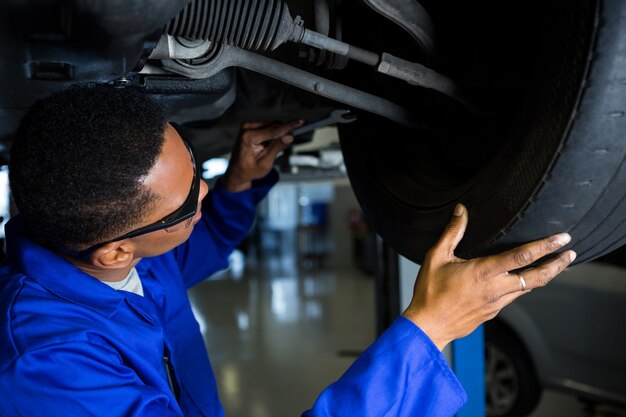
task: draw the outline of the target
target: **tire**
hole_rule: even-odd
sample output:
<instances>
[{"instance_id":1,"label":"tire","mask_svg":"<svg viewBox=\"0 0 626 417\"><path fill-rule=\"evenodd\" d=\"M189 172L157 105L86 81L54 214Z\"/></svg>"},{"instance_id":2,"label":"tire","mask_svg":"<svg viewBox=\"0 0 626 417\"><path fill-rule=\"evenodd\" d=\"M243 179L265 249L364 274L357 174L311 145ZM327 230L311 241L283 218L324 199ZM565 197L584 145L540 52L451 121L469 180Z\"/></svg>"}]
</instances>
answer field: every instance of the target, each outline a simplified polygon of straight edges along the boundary
<instances>
[{"instance_id":1,"label":"tire","mask_svg":"<svg viewBox=\"0 0 626 417\"><path fill-rule=\"evenodd\" d=\"M505 326L498 322L489 322L485 328L485 355L486 413L488 417L521 417L529 415L536 407L541 397L541 389L534 370L534 366L528 354L519 339Z\"/></svg>"},{"instance_id":2,"label":"tire","mask_svg":"<svg viewBox=\"0 0 626 417\"><path fill-rule=\"evenodd\" d=\"M385 91L435 125L432 130L410 131L375 117L362 117L356 124L340 126L341 144L348 175L360 205L377 233L402 255L419 263L444 229L457 201L468 206L470 217L469 227L456 253L462 257L481 256L501 251L554 233L567 231L574 237L570 245L578 254L577 263L588 261L607 253L626 243L626 166L623 161L626 154L626 2L618 0L556 0L547 2L525 2L515 21L503 21L496 2L490 3L482 10L462 10L454 15L468 16L469 23L451 18L440 10L430 11L442 32L453 31L443 43L450 57L444 70L478 101L491 109L487 120L475 117L435 94L386 81L377 82L381 92ZM460 2L453 7L480 7L472 2ZM474 68L466 62L474 59ZM453 20L446 27L446 17Z\"/></svg>"}]
</instances>

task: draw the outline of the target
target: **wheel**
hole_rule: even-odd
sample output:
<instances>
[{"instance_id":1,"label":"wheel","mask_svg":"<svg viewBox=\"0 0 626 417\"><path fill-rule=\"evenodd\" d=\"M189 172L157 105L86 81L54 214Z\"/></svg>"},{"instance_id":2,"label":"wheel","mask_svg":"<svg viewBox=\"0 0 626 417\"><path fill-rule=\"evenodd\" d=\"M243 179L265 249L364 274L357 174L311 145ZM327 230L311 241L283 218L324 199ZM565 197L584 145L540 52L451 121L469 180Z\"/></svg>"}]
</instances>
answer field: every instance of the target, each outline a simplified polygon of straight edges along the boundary
<instances>
[{"instance_id":1,"label":"wheel","mask_svg":"<svg viewBox=\"0 0 626 417\"><path fill-rule=\"evenodd\" d=\"M367 115L351 125L340 126L341 144L350 181L363 210L377 233L402 255L419 263L445 227L457 202L465 203L470 213L469 227L456 255L464 257L482 256L565 230L573 236L572 247L578 254L577 263L594 259L626 243L626 201L623 197L626 184L626 140L626 65L622 65L626 47L626 2L615 0L552 0L509 3L446 1L425 3L435 22L444 59L437 69L456 80L470 97L487 111L479 117L447 99L427 90L417 91L406 85L379 78L360 81L413 109L417 119L430 126L424 129L411 131ZM393 30L382 25L369 25L370 39L363 29L361 43L370 42L383 51L376 28L391 34ZM412 44L397 37L394 48L405 48L396 54L410 57Z\"/></svg>"},{"instance_id":2,"label":"wheel","mask_svg":"<svg viewBox=\"0 0 626 417\"><path fill-rule=\"evenodd\" d=\"M518 417L527 416L537 407L541 394L541 390L535 374L533 364L518 338L502 324L491 322L486 325L485 336L485 372L486 394L486 409L488 417Z\"/></svg>"}]
</instances>

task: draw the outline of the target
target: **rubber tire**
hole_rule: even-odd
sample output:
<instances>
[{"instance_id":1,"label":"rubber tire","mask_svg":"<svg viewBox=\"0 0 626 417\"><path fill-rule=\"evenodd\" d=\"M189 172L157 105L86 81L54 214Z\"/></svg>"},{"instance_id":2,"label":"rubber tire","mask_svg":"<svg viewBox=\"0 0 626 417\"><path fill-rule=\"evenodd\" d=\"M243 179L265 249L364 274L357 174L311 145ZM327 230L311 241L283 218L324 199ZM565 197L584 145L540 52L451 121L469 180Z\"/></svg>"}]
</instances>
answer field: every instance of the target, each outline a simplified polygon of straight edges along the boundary
<instances>
[{"instance_id":1,"label":"rubber tire","mask_svg":"<svg viewBox=\"0 0 626 417\"><path fill-rule=\"evenodd\" d=\"M376 117L366 117L351 125L340 126L340 139L348 174L357 199L376 232L403 256L419 263L444 229L457 202L462 202L469 208L470 220L467 232L456 253L463 257L481 256L501 251L558 232L568 231L573 237L571 246L578 254L577 262L588 261L607 253L626 243L626 167L624 163L626 149L626 1L604 0L581 8L590 22L584 27L573 18L562 27L563 37L573 38L546 55L546 78L536 84L538 95L523 106L528 113L516 118L508 133L523 132L523 137L511 138L477 176L461 186L422 198L424 180L434 180L412 175L398 161L414 158L414 150L395 142L398 135L415 135Z\"/></svg>"},{"instance_id":2,"label":"rubber tire","mask_svg":"<svg viewBox=\"0 0 626 417\"><path fill-rule=\"evenodd\" d=\"M489 366L488 349L493 348L497 350L499 354L505 356L512 364L517 382L517 391L515 399L510 409L505 412L499 413L489 409L489 392L490 386L486 386L487 397L488 417L521 417L529 415L537 406L541 397L542 390L535 372L533 363L525 348L516 335L503 324L497 321L490 321L485 326L486 369Z\"/></svg>"}]
</instances>

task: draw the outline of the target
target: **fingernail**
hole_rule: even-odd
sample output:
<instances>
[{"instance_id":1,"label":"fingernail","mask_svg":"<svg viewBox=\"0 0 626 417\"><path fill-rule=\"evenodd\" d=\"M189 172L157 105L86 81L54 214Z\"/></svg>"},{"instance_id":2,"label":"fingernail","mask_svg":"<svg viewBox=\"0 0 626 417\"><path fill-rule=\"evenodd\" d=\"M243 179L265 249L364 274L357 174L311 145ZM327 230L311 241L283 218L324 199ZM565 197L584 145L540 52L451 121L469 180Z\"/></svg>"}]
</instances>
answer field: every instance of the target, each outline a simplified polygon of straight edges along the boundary
<instances>
[{"instance_id":1,"label":"fingernail","mask_svg":"<svg viewBox=\"0 0 626 417\"><path fill-rule=\"evenodd\" d=\"M569 257L571 262L572 262L576 259L577 255L576 252L572 251L569 251Z\"/></svg>"},{"instance_id":2,"label":"fingernail","mask_svg":"<svg viewBox=\"0 0 626 417\"><path fill-rule=\"evenodd\" d=\"M551 241L560 245L564 245L570 242L571 240L571 236L567 233L561 233L563 234L556 235Z\"/></svg>"},{"instance_id":3,"label":"fingernail","mask_svg":"<svg viewBox=\"0 0 626 417\"><path fill-rule=\"evenodd\" d=\"M463 214L464 210L463 206L459 203L457 203L454 210L454 216L460 216Z\"/></svg>"}]
</instances>

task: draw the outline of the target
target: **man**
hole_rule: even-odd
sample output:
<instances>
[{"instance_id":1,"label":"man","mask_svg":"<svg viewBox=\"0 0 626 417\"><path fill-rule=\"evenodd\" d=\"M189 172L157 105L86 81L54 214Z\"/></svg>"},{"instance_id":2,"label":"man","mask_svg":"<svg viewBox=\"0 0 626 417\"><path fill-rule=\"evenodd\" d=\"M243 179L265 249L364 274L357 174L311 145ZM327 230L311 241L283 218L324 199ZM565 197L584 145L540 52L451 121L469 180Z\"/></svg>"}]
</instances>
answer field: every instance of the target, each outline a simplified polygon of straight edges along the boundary
<instances>
[{"instance_id":1,"label":"man","mask_svg":"<svg viewBox=\"0 0 626 417\"><path fill-rule=\"evenodd\" d=\"M228 171L211 192L200 177L192 151L157 104L135 90L99 86L73 88L37 102L23 120L17 132L11 154L10 179L14 200L20 212L7 226L7 260L0 273L0 415L47 416L223 416L210 363L185 290L226 265L228 255L245 236L253 222L256 205L278 179L272 165L276 156L293 140L289 133L300 121L275 125L245 124L235 144ZM467 261L454 257L454 250L464 233L468 217L465 207L458 205L449 226L423 262L411 305L342 377L323 392L306 416L344 415L349 416L452 416L467 398L440 352L450 341L466 335L520 295L546 283L567 266L576 256L569 250L540 266L522 271L524 276L509 272L525 267L569 242L568 234L556 235L500 255Z\"/></svg>"}]
</instances>

